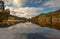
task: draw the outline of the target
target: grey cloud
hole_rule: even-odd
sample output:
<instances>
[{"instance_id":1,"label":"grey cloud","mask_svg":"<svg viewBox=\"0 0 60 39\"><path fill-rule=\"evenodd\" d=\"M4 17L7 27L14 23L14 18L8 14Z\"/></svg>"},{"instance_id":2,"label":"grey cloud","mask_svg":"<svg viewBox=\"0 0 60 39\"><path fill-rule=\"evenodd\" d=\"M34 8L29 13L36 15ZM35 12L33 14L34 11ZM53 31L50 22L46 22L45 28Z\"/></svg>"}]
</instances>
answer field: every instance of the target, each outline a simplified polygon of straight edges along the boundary
<instances>
[{"instance_id":1,"label":"grey cloud","mask_svg":"<svg viewBox=\"0 0 60 39\"><path fill-rule=\"evenodd\" d=\"M53 9L58 8L60 7L60 0L50 0L46 2L42 5L47 6L51 8L55 8Z\"/></svg>"}]
</instances>

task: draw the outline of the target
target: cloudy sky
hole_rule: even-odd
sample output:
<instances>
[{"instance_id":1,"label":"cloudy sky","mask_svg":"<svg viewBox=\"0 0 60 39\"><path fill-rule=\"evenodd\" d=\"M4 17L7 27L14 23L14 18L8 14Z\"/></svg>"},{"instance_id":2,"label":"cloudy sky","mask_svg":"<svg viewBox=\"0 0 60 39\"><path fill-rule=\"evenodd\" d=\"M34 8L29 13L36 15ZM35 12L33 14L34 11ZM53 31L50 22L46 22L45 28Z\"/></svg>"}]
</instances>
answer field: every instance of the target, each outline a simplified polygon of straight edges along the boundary
<instances>
[{"instance_id":1,"label":"cloudy sky","mask_svg":"<svg viewBox=\"0 0 60 39\"><path fill-rule=\"evenodd\" d=\"M60 9L60 0L2 0L4 1L6 6L5 6L7 10L8 7L11 11L11 14L14 15L21 17L24 17L29 18L37 15L41 13L45 13L56 10Z\"/></svg>"}]
</instances>

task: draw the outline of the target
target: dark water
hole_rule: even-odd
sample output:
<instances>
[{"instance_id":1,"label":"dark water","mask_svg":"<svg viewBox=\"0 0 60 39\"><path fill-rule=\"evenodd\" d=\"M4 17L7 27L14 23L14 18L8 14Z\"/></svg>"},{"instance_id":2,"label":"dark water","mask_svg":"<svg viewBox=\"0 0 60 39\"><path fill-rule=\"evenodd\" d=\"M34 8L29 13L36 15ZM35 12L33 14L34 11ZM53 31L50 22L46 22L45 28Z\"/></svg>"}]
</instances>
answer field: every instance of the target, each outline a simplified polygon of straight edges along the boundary
<instances>
[{"instance_id":1,"label":"dark water","mask_svg":"<svg viewBox=\"0 0 60 39\"><path fill-rule=\"evenodd\" d=\"M21 23L17 24L7 28L0 28L0 39L60 39L60 30L53 29L46 27L41 27L37 25L30 23Z\"/></svg>"}]
</instances>

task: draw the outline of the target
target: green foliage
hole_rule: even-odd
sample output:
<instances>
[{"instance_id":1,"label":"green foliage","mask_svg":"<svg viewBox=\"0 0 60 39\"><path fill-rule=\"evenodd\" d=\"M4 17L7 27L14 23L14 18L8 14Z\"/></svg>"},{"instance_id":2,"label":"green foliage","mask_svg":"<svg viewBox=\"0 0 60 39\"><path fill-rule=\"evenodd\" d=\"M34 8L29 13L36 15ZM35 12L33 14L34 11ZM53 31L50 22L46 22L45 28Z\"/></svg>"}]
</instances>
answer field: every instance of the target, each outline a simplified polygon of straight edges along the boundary
<instances>
[{"instance_id":1,"label":"green foliage","mask_svg":"<svg viewBox=\"0 0 60 39\"><path fill-rule=\"evenodd\" d=\"M10 14L10 12L4 11L2 12L0 12L0 22L4 22L2 21L7 20Z\"/></svg>"}]
</instances>

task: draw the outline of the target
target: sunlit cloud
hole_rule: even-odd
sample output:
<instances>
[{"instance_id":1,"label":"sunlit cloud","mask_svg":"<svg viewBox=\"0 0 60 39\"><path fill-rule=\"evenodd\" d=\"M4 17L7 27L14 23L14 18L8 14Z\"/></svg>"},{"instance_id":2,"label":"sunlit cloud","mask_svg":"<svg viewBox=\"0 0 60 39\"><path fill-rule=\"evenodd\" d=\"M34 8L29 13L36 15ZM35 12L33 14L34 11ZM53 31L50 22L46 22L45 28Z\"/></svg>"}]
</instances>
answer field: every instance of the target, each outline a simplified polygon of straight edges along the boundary
<instances>
[{"instance_id":1,"label":"sunlit cloud","mask_svg":"<svg viewBox=\"0 0 60 39\"><path fill-rule=\"evenodd\" d=\"M13 5L15 7L20 7L27 1L25 0L3 0L5 3L5 5L9 6Z\"/></svg>"},{"instance_id":2,"label":"sunlit cloud","mask_svg":"<svg viewBox=\"0 0 60 39\"><path fill-rule=\"evenodd\" d=\"M13 5L17 6L18 7L22 6L26 1L27 0L13 0Z\"/></svg>"},{"instance_id":3,"label":"sunlit cloud","mask_svg":"<svg viewBox=\"0 0 60 39\"><path fill-rule=\"evenodd\" d=\"M42 10L44 9L39 7L39 8L30 7L32 8L28 7L23 7L25 8L21 7L23 8L14 9L14 12L12 9L11 14L19 17L23 17L30 18L39 14L40 13L35 12L38 10Z\"/></svg>"}]
</instances>

